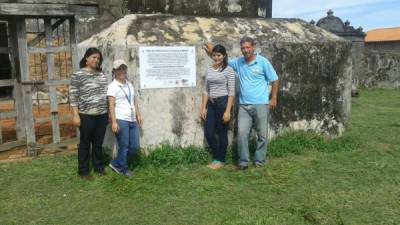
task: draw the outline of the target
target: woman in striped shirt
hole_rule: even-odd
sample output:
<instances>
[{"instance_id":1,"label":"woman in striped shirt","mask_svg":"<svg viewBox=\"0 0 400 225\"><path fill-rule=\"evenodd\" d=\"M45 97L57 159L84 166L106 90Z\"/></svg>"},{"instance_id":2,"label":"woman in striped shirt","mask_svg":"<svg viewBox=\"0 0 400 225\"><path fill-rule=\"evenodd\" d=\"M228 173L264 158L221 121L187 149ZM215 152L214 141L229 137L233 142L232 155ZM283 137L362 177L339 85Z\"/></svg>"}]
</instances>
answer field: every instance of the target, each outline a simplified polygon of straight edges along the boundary
<instances>
[{"instance_id":1,"label":"woman in striped shirt","mask_svg":"<svg viewBox=\"0 0 400 225\"><path fill-rule=\"evenodd\" d=\"M104 165L102 159L102 146L108 120L107 91L108 80L106 75L102 71L101 67L103 59L101 52L96 48L89 48L80 62L80 70L72 74L70 86L70 101L73 111L73 122L75 126L79 127L80 131L80 142L78 146L78 173L82 179L91 180L90 171L90 158L94 172L100 175L104 175Z\"/></svg>"},{"instance_id":2,"label":"woman in striped shirt","mask_svg":"<svg viewBox=\"0 0 400 225\"><path fill-rule=\"evenodd\" d=\"M228 66L228 56L225 48L221 45L217 45L213 48L211 56L214 63L207 69L205 77L204 92L202 98L201 113L201 117L205 122L204 133L209 146L211 149L214 160L207 166L212 169L218 169L222 167L225 161L227 147L228 145L228 138L227 134L228 128L228 124L231 118L231 114L235 93L235 73L233 69ZM217 134L218 140L216 138Z\"/></svg>"}]
</instances>

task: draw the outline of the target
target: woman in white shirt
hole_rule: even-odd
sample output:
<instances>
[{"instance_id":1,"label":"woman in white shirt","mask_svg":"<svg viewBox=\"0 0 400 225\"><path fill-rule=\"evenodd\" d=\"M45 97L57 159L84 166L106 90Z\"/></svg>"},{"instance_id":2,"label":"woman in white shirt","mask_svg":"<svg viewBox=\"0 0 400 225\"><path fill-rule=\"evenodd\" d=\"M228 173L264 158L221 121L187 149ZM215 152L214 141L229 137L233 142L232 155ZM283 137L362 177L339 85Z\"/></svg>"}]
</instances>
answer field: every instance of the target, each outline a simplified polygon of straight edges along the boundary
<instances>
[{"instance_id":1,"label":"woman in white shirt","mask_svg":"<svg viewBox=\"0 0 400 225\"><path fill-rule=\"evenodd\" d=\"M116 158L110 162L109 166L116 173L124 175L132 178L133 174L128 167L128 158L139 151L140 146L139 139L139 128L142 124L142 119L136 99L133 85L127 80L127 65L125 61L121 59L116 59L113 64L113 70L114 80L108 87L107 93L109 105L109 112L112 125L112 131L115 133L118 145L118 153Z\"/></svg>"}]
</instances>

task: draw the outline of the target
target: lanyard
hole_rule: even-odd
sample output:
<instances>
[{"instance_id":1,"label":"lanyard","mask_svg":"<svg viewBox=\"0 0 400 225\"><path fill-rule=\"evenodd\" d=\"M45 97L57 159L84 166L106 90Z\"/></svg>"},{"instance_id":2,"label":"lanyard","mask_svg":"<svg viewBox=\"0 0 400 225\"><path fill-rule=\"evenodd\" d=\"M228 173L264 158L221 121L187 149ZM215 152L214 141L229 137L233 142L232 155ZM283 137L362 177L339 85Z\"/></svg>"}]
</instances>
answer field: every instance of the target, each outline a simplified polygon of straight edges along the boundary
<instances>
[{"instance_id":1,"label":"lanyard","mask_svg":"<svg viewBox=\"0 0 400 225\"><path fill-rule=\"evenodd\" d=\"M119 86L123 92L126 98L130 105L132 105L131 100L131 92L129 86L129 84L127 84L128 89L129 93L129 95L126 93L122 86Z\"/></svg>"}]
</instances>

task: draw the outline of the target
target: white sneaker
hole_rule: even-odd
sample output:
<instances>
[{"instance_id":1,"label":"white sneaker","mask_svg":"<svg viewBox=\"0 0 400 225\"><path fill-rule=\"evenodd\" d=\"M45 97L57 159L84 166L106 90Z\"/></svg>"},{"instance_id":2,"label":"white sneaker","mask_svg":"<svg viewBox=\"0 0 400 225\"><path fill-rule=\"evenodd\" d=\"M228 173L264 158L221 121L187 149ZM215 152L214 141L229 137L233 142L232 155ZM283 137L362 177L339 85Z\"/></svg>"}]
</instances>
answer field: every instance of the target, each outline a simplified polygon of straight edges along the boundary
<instances>
[{"instance_id":1,"label":"white sneaker","mask_svg":"<svg viewBox=\"0 0 400 225\"><path fill-rule=\"evenodd\" d=\"M115 167L110 163L109 166L112 170L114 172L118 174L121 174L121 172Z\"/></svg>"}]
</instances>

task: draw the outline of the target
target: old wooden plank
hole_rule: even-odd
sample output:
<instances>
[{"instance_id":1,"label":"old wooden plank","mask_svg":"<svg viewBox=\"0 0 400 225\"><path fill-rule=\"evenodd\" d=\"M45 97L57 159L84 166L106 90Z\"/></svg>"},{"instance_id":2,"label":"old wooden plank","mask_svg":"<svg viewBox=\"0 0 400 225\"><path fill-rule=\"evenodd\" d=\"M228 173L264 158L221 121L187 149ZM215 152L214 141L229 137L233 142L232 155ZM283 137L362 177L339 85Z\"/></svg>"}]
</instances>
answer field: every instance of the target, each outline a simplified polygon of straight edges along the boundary
<instances>
[{"instance_id":1,"label":"old wooden plank","mask_svg":"<svg viewBox=\"0 0 400 225\"><path fill-rule=\"evenodd\" d=\"M0 3L25 3L44 4L68 4L85 5L98 5L98 3L97 1L89 0L0 0Z\"/></svg>"},{"instance_id":2,"label":"old wooden plank","mask_svg":"<svg viewBox=\"0 0 400 225\"><path fill-rule=\"evenodd\" d=\"M48 53L52 53L69 52L70 50L70 46L49 46L51 47L42 48L32 47L28 47L28 52L31 53L40 53L44 54Z\"/></svg>"},{"instance_id":3,"label":"old wooden plank","mask_svg":"<svg viewBox=\"0 0 400 225\"><path fill-rule=\"evenodd\" d=\"M1 120L10 119L15 119L17 115L16 111L11 111L7 112L0 112L0 118Z\"/></svg>"},{"instance_id":4,"label":"old wooden plank","mask_svg":"<svg viewBox=\"0 0 400 225\"><path fill-rule=\"evenodd\" d=\"M24 125L26 133L27 149L27 156L36 156L38 153L36 147L36 141L34 123L34 118L32 108L32 87L29 85L22 85L22 96L23 100L22 104L24 105ZM26 26L24 18L18 18L16 21L17 28L18 50L21 79L23 81L29 81L29 64L27 44L26 35Z\"/></svg>"},{"instance_id":5,"label":"old wooden plank","mask_svg":"<svg viewBox=\"0 0 400 225\"><path fill-rule=\"evenodd\" d=\"M41 86L45 85L50 86L69 85L70 83L70 79L57 80L55 79L53 80L46 80L30 81L26 81L20 82L22 86L23 85L30 85Z\"/></svg>"},{"instance_id":6,"label":"old wooden plank","mask_svg":"<svg viewBox=\"0 0 400 225\"><path fill-rule=\"evenodd\" d=\"M43 38L45 38L45 32L41 33L38 33L36 37L30 41L28 42L28 46L35 46L39 43L40 43ZM66 20L66 18L62 18L58 19L53 25L52 23L52 30L54 30Z\"/></svg>"},{"instance_id":7,"label":"old wooden plank","mask_svg":"<svg viewBox=\"0 0 400 225\"><path fill-rule=\"evenodd\" d=\"M16 117L16 128L17 140L26 140L26 133L25 126L24 121L25 123L25 117L23 99L23 89L21 83L16 83L18 84L14 85L13 92L14 97L16 104L15 103Z\"/></svg>"},{"instance_id":8,"label":"old wooden plank","mask_svg":"<svg viewBox=\"0 0 400 225\"><path fill-rule=\"evenodd\" d=\"M80 5L58 4L37 4L15 3L0 3L0 15L9 15L32 16L61 16L84 15L99 15L98 7L93 5Z\"/></svg>"},{"instance_id":9,"label":"old wooden plank","mask_svg":"<svg viewBox=\"0 0 400 225\"><path fill-rule=\"evenodd\" d=\"M17 82L13 88L13 96L16 103L15 105L16 115L16 128L17 140L26 140L26 134L24 126L24 107L22 95L22 89L21 84ZM13 50L10 52L11 72L11 77L15 79L19 78L19 75L17 74L19 63L18 52L18 48L16 22L14 18L12 18L8 21L9 47Z\"/></svg>"},{"instance_id":10,"label":"old wooden plank","mask_svg":"<svg viewBox=\"0 0 400 225\"><path fill-rule=\"evenodd\" d=\"M69 18L69 22L70 30L69 28L70 36L70 44L72 59L72 66L74 71L80 70L79 69L79 62L77 46L77 42L76 27L76 19L75 17L71 17Z\"/></svg>"},{"instance_id":11,"label":"old wooden plank","mask_svg":"<svg viewBox=\"0 0 400 225\"><path fill-rule=\"evenodd\" d=\"M9 54L11 50L9 47L0 47L0 53L3 54Z\"/></svg>"},{"instance_id":12,"label":"old wooden plank","mask_svg":"<svg viewBox=\"0 0 400 225\"><path fill-rule=\"evenodd\" d=\"M52 126L52 131L53 143L59 143L60 141L60 130L58 118L58 112L57 99L56 86L51 85L53 86L49 86L49 95L50 107ZM46 48L49 49L52 45L53 41L52 32L53 32L51 24L51 19L49 18L45 18L44 23L45 28L45 32ZM48 78L51 80L53 80L55 76L55 72L54 68L55 64L54 58L54 54L50 52L47 52L47 56Z\"/></svg>"},{"instance_id":13,"label":"old wooden plank","mask_svg":"<svg viewBox=\"0 0 400 225\"><path fill-rule=\"evenodd\" d=\"M60 115L59 116L59 121L60 123L67 122L71 122L73 118L73 115L71 114L62 114ZM38 124L43 124L51 121L51 118L49 117L37 117L39 118L35 118L35 122Z\"/></svg>"},{"instance_id":14,"label":"old wooden plank","mask_svg":"<svg viewBox=\"0 0 400 225\"><path fill-rule=\"evenodd\" d=\"M2 126L0 123L0 146L3 142L3 138L2 131Z\"/></svg>"},{"instance_id":15,"label":"old wooden plank","mask_svg":"<svg viewBox=\"0 0 400 225\"><path fill-rule=\"evenodd\" d=\"M60 128L59 123L58 112L51 112L52 130L52 137L53 143L60 143L61 140L60 135Z\"/></svg>"},{"instance_id":16,"label":"old wooden plank","mask_svg":"<svg viewBox=\"0 0 400 225\"><path fill-rule=\"evenodd\" d=\"M44 84L48 86L54 86L65 85L69 85L70 83L70 79L65 79L61 80L50 80L44 81Z\"/></svg>"},{"instance_id":17,"label":"old wooden plank","mask_svg":"<svg viewBox=\"0 0 400 225\"><path fill-rule=\"evenodd\" d=\"M15 85L16 81L16 79L3 79L5 80L0 80L0 87L7 87Z\"/></svg>"},{"instance_id":18,"label":"old wooden plank","mask_svg":"<svg viewBox=\"0 0 400 225\"><path fill-rule=\"evenodd\" d=\"M69 19L70 31L69 29L70 34L70 38L71 50L72 61L73 71L78 71L79 69L79 61L77 47L77 43L76 28L77 20L75 16L74 17L70 17ZM76 128L76 131L77 137L80 137L80 132L79 128Z\"/></svg>"},{"instance_id":19,"label":"old wooden plank","mask_svg":"<svg viewBox=\"0 0 400 225\"><path fill-rule=\"evenodd\" d=\"M74 153L77 148L77 144L79 143L79 139L77 138L72 138L61 141L59 144L52 144L54 143L40 145L42 152L47 153L66 152Z\"/></svg>"},{"instance_id":20,"label":"old wooden plank","mask_svg":"<svg viewBox=\"0 0 400 225\"><path fill-rule=\"evenodd\" d=\"M18 147L24 146L26 143L25 141L21 140L16 140L18 141L7 142L0 145L0 152L7 151L12 149Z\"/></svg>"},{"instance_id":21,"label":"old wooden plank","mask_svg":"<svg viewBox=\"0 0 400 225\"><path fill-rule=\"evenodd\" d=\"M28 49L26 37L26 28L25 19L23 18L18 18L16 21L17 31L18 51L20 71L20 75L21 81L28 81L30 80L29 75L29 66Z\"/></svg>"}]
</instances>

